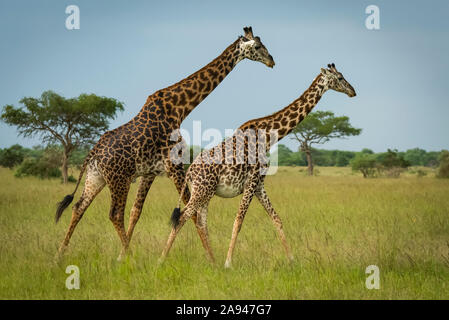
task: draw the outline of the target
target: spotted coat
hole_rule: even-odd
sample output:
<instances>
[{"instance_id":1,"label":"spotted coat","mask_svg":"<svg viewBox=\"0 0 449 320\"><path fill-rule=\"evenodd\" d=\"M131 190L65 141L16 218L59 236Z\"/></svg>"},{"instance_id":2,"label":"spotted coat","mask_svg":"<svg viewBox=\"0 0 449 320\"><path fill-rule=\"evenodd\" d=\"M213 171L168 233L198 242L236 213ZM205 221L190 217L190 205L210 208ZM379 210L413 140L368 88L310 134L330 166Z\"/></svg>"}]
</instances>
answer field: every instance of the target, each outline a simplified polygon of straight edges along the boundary
<instances>
[{"instance_id":1,"label":"spotted coat","mask_svg":"<svg viewBox=\"0 0 449 320\"><path fill-rule=\"evenodd\" d=\"M254 195L256 196L272 220L278 232L288 257L292 258L283 230L281 219L273 208L264 188L264 180L268 165L258 153L265 155L270 150L270 145L280 140L290 133L312 110L319 101L324 93L329 89L345 93L351 97L356 96L353 88L336 69L334 64L328 65L329 69L322 69L320 74L315 78L310 86L301 96L286 107L269 116L248 121L238 128L235 134L212 149L203 151L194 161L188 169L186 177L186 184L190 186L192 195L186 207L180 212L175 209L174 213L179 212L178 216L173 218L174 225L162 255L161 260L165 259L177 234L187 219L197 214L196 225L201 232L200 237L208 254L208 258L213 261L214 259L209 243L208 236L206 215L209 202L214 195L227 198L231 198L243 194L235 221L225 266L230 267L235 243L249 205ZM264 134L246 134L251 131L260 131ZM276 141L269 141L274 138L270 131L275 133Z\"/></svg>"}]
</instances>

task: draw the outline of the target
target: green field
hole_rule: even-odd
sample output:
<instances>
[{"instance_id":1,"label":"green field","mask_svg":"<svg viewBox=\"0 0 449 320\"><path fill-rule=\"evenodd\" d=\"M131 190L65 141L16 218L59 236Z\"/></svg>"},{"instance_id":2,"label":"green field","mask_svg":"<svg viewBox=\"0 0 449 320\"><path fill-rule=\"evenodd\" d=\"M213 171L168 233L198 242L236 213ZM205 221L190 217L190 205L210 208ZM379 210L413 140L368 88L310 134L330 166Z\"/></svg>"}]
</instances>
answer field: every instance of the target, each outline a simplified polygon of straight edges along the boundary
<instances>
[{"instance_id":1,"label":"green field","mask_svg":"<svg viewBox=\"0 0 449 320\"><path fill-rule=\"evenodd\" d=\"M54 263L54 256L67 228L71 213L67 209L58 225L54 223L55 204L74 189L74 184L62 185L59 180L40 180L36 178L15 178L11 170L0 168L0 299L449 299L449 180L434 178L432 172L421 179L414 174L407 174L398 179L377 178L364 179L347 168L318 168L319 176L305 177L303 168L279 168L278 174L266 178L266 188L284 223L285 232L295 258L293 264L287 261L280 242L268 216L256 199L250 207L237 242L232 269L224 269L223 266L240 197L232 199L213 198L209 208L209 229L212 247L217 259L216 265L209 264L192 222L187 223L178 237L166 262L158 268L157 261L170 232L169 217L179 198L173 184L165 177L158 178L151 189L131 244L132 252L124 262L116 262L120 249L120 241L108 217L109 195L107 188L94 201L75 231L69 249L60 264ZM65 286L67 275L64 270L70 264L80 268L81 289L68 291ZM380 289L367 290L365 268L376 264L380 270ZM127 217L138 185L133 184L128 202Z\"/></svg>"}]
</instances>

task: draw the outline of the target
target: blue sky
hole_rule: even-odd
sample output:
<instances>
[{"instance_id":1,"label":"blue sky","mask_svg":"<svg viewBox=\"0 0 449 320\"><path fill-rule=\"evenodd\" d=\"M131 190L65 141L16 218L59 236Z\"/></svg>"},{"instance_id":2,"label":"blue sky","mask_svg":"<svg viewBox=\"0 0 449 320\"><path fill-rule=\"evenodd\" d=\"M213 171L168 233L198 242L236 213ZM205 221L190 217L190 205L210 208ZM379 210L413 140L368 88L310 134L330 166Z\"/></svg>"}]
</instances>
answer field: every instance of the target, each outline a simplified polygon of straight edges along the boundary
<instances>
[{"instance_id":1,"label":"blue sky","mask_svg":"<svg viewBox=\"0 0 449 320\"><path fill-rule=\"evenodd\" d=\"M18 101L25 96L39 96L43 91L51 89L67 97L77 96L81 93L92 93L116 98L125 103L127 109L111 123L111 129L128 121L140 110L148 95L182 79L211 61L241 34L243 26L251 25L276 60L274 70L248 60L241 62L212 94L190 114L182 126L191 132L192 121L200 120L203 128L231 129L250 119L267 115L287 105L307 88L323 66L333 62L357 91L358 97L351 99L342 94L331 91L325 94L315 110L330 110L339 115L348 115L353 125L364 129L360 136L342 140L334 140L322 146L327 149L360 150L366 147L380 152L392 147L401 150L418 147L430 150L449 149L449 107L448 103L449 83L447 76L449 72L449 1L285 1L281 3L258 1L63 1L59 0L21 1L1 0L0 5L0 107L9 104L19 105ZM19 138L15 129L0 122L0 148L17 143L32 147L40 140ZM81 13L81 29L69 31L65 27L65 7L72 4L78 5ZM380 7L380 30L365 29L365 9L370 3ZM286 137L282 142L294 150L298 145Z\"/></svg>"}]
</instances>

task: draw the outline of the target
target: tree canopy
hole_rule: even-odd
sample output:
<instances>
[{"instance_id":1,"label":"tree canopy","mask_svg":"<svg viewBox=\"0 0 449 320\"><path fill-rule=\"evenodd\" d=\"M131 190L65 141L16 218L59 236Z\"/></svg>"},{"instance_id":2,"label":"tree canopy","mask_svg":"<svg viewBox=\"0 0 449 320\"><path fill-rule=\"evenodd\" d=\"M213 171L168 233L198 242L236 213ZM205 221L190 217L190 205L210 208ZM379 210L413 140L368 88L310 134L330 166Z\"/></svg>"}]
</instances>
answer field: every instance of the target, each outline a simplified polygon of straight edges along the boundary
<instances>
[{"instance_id":1,"label":"tree canopy","mask_svg":"<svg viewBox=\"0 0 449 320\"><path fill-rule=\"evenodd\" d=\"M16 108L12 105L8 105L4 106L0 117L3 122L16 127L20 135L24 137L40 137L43 143L49 144L60 143L63 147L64 151L62 160L64 181L67 182L67 160L73 150L81 145L93 144L100 135L108 129L109 121L115 118L117 111L123 111L124 108L122 103L113 98L101 97L94 94L82 94L75 98L66 98L52 91L45 91L39 98L25 97L19 101L24 106Z\"/></svg>"},{"instance_id":2,"label":"tree canopy","mask_svg":"<svg viewBox=\"0 0 449 320\"><path fill-rule=\"evenodd\" d=\"M311 113L301 122L298 125L292 132L292 133L296 140L306 141L310 147L313 144L323 144L334 138L341 138L358 135L361 133L361 129L355 128L349 123L349 117L343 116L336 117L332 111L317 111L312 113Z\"/></svg>"},{"instance_id":3,"label":"tree canopy","mask_svg":"<svg viewBox=\"0 0 449 320\"><path fill-rule=\"evenodd\" d=\"M291 133L293 139L299 141L301 150L306 152L309 171L309 175L313 175L313 161L312 159L311 148L313 144L323 144L334 138L344 138L350 136L355 136L361 134L361 129L355 128L349 123L349 118L346 116L342 116L336 117L332 111L317 111L311 113L301 122L297 126ZM343 158L339 161L345 161Z\"/></svg>"}]
</instances>

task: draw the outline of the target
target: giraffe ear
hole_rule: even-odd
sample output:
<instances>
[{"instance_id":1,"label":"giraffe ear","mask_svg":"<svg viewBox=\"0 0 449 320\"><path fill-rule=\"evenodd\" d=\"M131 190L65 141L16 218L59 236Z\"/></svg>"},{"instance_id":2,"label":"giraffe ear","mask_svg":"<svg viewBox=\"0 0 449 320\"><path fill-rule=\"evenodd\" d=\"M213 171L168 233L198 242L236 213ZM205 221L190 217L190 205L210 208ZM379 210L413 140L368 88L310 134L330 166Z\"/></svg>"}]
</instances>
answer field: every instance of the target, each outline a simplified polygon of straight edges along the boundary
<instances>
[{"instance_id":1,"label":"giraffe ear","mask_svg":"<svg viewBox=\"0 0 449 320\"><path fill-rule=\"evenodd\" d=\"M329 73L329 70L322 68L321 69L321 74L326 75Z\"/></svg>"}]
</instances>

